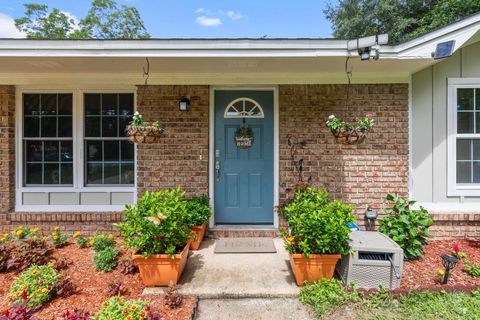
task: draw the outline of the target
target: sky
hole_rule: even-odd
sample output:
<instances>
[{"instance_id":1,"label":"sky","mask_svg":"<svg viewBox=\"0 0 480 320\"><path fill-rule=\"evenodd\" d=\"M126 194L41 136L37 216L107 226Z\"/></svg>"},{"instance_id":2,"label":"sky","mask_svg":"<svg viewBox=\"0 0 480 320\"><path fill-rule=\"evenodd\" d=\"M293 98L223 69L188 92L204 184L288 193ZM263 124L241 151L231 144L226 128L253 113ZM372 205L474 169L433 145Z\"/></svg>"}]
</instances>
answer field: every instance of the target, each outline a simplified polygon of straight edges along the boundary
<instances>
[{"instance_id":1,"label":"sky","mask_svg":"<svg viewBox=\"0 0 480 320\"><path fill-rule=\"evenodd\" d=\"M328 2L335 4L337 0L324 1L320 0L157 0L117 0L118 3L137 7L145 23L147 30L153 38L239 38L246 37L255 38L264 37L273 38L318 37L325 38L332 37L332 32L330 24L324 17L323 10ZM85 16L91 4L91 0L0 0L0 38L25 37L15 28L13 19L23 16L24 10L23 3L34 3L45 4L52 8L54 7L69 14L74 18L80 19Z\"/></svg>"}]
</instances>

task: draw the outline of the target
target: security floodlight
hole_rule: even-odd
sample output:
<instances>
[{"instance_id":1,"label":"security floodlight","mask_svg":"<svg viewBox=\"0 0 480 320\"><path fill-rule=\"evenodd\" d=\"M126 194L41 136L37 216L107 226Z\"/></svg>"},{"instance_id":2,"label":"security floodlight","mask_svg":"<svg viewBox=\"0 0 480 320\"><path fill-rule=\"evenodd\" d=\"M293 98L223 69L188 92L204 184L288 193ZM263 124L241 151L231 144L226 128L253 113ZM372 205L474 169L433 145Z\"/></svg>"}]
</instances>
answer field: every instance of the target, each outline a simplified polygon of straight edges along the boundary
<instances>
[{"instance_id":1,"label":"security floodlight","mask_svg":"<svg viewBox=\"0 0 480 320\"><path fill-rule=\"evenodd\" d=\"M380 45L388 44L388 34L383 34L379 35L371 36L347 41L347 49L350 51L357 50L360 57L362 61L369 60L372 56L376 61L379 57L379 51Z\"/></svg>"}]
</instances>

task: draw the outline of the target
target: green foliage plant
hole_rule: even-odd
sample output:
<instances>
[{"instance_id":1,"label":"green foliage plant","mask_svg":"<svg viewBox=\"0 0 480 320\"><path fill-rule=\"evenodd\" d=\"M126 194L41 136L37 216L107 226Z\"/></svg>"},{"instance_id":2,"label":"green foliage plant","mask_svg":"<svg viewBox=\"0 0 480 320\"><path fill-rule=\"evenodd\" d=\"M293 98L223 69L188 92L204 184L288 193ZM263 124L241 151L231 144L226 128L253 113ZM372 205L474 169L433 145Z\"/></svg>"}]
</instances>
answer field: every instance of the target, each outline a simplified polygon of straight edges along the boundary
<instances>
[{"instance_id":1,"label":"green foliage plant","mask_svg":"<svg viewBox=\"0 0 480 320\"><path fill-rule=\"evenodd\" d=\"M209 219L212 214L209 204L209 200L208 196L204 195L203 196L187 199L187 222L190 227L203 225L208 223Z\"/></svg>"},{"instance_id":2,"label":"green foliage plant","mask_svg":"<svg viewBox=\"0 0 480 320\"><path fill-rule=\"evenodd\" d=\"M45 303L54 297L57 284L59 283L60 275L53 267L48 265L42 266L34 265L23 272L14 282L9 291L9 297L11 302L22 303L26 303L30 307L36 307Z\"/></svg>"},{"instance_id":3,"label":"green foliage plant","mask_svg":"<svg viewBox=\"0 0 480 320\"><path fill-rule=\"evenodd\" d=\"M353 207L345 204L338 200L330 201L328 194L324 189L310 187L305 190L298 190L295 195L292 201L285 205L282 209L283 214L287 217L290 233L285 237L286 248L291 253L301 253L307 257L311 254L338 254L347 255L349 252L349 235L351 231L345 224L355 221L355 219L352 213Z\"/></svg>"},{"instance_id":4,"label":"green foliage plant","mask_svg":"<svg viewBox=\"0 0 480 320\"><path fill-rule=\"evenodd\" d=\"M353 302L359 302L361 299L361 294L352 287L345 287L342 282L336 279L323 279L312 283L307 283L300 289L300 299L302 302L312 306L317 316L320 317L324 316L326 312L331 312L343 305Z\"/></svg>"},{"instance_id":5,"label":"green foliage plant","mask_svg":"<svg viewBox=\"0 0 480 320\"><path fill-rule=\"evenodd\" d=\"M118 248L112 247L106 247L106 248L100 251L96 252L93 258L94 265L97 271L109 272L113 271L116 267L118 262L117 259L119 252Z\"/></svg>"},{"instance_id":6,"label":"green foliage plant","mask_svg":"<svg viewBox=\"0 0 480 320\"><path fill-rule=\"evenodd\" d=\"M86 237L82 236L80 236L75 239L76 243L79 247L83 249L88 247L89 245L89 241Z\"/></svg>"},{"instance_id":7,"label":"green foliage plant","mask_svg":"<svg viewBox=\"0 0 480 320\"><path fill-rule=\"evenodd\" d=\"M372 118L373 114L367 114L364 118L357 119L356 123L351 124L347 122L342 121L341 119L334 115L330 115L326 123L327 128L329 128L332 132L340 130L353 130L366 131L370 129L374 125L374 121Z\"/></svg>"},{"instance_id":8,"label":"green foliage plant","mask_svg":"<svg viewBox=\"0 0 480 320\"><path fill-rule=\"evenodd\" d=\"M116 224L127 246L131 248L136 254L140 254L146 256L157 254L165 254L172 255L181 252L190 239L190 228L187 222L187 202L185 198L185 193L178 188L173 189L166 189L156 192L145 192L136 205L126 205L124 222Z\"/></svg>"},{"instance_id":9,"label":"green foliage plant","mask_svg":"<svg viewBox=\"0 0 480 320\"><path fill-rule=\"evenodd\" d=\"M67 245L68 244L69 236L61 231L60 229L61 228L57 226L49 237L49 241L52 243L55 248L61 248Z\"/></svg>"},{"instance_id":10,"label":"green foliage plant","mask_svg":"<svg viewBox=\"0 0 480 320\"><path fill-rule=\"evenodd\" d=\"M108 248L114 247L116 243L116 241L112 233L107 235L107 234L103 232L96 232L92 238L93 241L90 243L92 243L91 247L97 252L103 251L104 250Z\"/></svg>"},{"instance_id":11,"label":"green foliage plant","mask_svg":"<svg viewBox=\"0 0 480 320\"><path fill-rule=\"evenodd\" d=\"M480 277L480 264L474 263L469 262L471 261L466 260L464 264L463 270L470 275L470 276L475 278Z\"/></svg>"},{"instance_id":12,"label":"green foliage plant","mask_svg":"<svg viewBox=\"0 0 480 320\"><path fill-rule=\"evenodd\" d=\"M152 319L153 314L150 307L146 301L138 300L127 300L119 296L114 296L108 300L103 303L101 309L97 312L93 318L93 320L109 320L113 319L118 320L122 320L126 319L131 320L137 320Z\"/></svg>"},{"instance_id":13,"label":"green foliage plant","mask_svg":"<svg viewBox=\"0 0 480 320\"><path fill-rule=\"evenodd\" d=\"M379 231L394 240L404 251L404 255L406 259L415 259L424 254L423 245L427 244L427 238L431 237L428 231L429 227L433 224L433 219L429 216L428 211L421 207L417 210L411 209L411 206L416 202L389 194L386 198L389 202L393 204L393 208L385 210L386 216L379 221Z\"/></svg>"}]
</instances>

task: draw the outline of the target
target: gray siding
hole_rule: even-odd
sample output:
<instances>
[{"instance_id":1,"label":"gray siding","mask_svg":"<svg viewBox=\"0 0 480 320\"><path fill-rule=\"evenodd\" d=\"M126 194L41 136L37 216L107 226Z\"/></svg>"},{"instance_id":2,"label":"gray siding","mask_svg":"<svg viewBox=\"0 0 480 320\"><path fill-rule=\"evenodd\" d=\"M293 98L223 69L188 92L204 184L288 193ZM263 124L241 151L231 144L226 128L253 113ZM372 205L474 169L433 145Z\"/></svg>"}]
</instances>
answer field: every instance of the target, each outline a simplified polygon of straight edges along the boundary
<instances>
[{"instance_id":1,"label":"gray siding","mask_svg":"<svg viewBox=\"0 0 480 320\"><path fill-rule=\"evenodd\" d=\"M439 203L480 202L480 198L473 198L447 197L447 190L447 86L448 78L471 77L480 77L480 41L459 50L455 55L418 72L412 76L412 172L412 198L420 202Z\"/></svg>"}]
</instances>

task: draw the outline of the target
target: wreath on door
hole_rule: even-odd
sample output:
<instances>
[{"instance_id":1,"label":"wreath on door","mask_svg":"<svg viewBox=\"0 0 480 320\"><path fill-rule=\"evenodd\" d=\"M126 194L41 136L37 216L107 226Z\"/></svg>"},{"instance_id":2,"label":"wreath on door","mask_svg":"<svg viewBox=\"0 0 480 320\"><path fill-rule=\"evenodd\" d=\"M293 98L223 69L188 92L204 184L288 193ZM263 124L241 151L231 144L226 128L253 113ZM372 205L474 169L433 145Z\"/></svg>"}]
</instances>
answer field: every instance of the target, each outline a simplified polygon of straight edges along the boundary
<instances>
[{"instance_id":1,"label":"wreath on door","mask_svg":"<svg viewBox=\"0 0 480 320\"><path fill-rule=\"evenodd\" d=\"M247 149L251 147L253 145L254 141L254 133L252 129L246 126L245 125L245 119L243 119L243 126L239 128L236 130L234 138L237 148L243 149Z\"/></svg>"}]
</instances>

